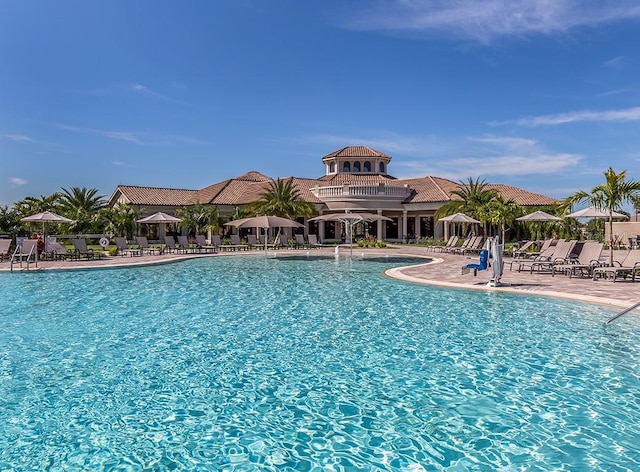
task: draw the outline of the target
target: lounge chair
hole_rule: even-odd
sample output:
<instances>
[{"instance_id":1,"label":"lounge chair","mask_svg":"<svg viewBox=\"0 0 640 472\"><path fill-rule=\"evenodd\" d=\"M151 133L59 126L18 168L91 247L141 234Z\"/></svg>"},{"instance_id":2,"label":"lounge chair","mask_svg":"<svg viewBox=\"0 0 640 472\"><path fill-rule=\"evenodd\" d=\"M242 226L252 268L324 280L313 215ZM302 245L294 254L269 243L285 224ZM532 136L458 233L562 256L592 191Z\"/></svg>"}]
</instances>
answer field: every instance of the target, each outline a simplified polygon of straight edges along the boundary
<instances>
[{"instance_id":1,"label":"lounge chair","mask_svg":"<svg viewBox=\"0 0 640 472\"><path fill-rule=\"evenodd\" d=\"M10 239L0 239L0 262L5 260L9 258L9 253L10 247L12 240Z\"/></svg>"},{"instance_id":2,"label":"lounge chair","mask_svg":"<svg viewBox=\"0 0 640 472\"><path fill-rule=\"evenodd\" d=\"M122 256L128 255L131 256L140 256L143 254L139 248L129 248L125 237L116 237L114 238L116 245L118 254Z\"/></svg>"},{"instance_id":3,"label":"lounge chair","mask_svg":"<svg viewBox=\"0 0 640 472\"><path fill-rule=\"evenodd\" d=\"M260 245L256 235L250 234L248 235L247 236L247 240L248 248L251 249L258 248Z\"/></svg>"},{"instance_id":4,"label":"lounge chair","mask_svg":"<svg viewBox=\"0 0 640 472\"><path fill-rule=\"evenodd\" d=\"M603 247L603 243L592 241L588 241L583 243L582 247L577 258L570 258L567 263L559 264L554 264L552 268L552 276L554 276L556 272L563 273L571 278L575 275L585 276L583 275L591 276L593 269L602 265L599 259L601 255Z\"/></svg>"},{"instance_id":5,"label":"lounge chair","mask_svg":"<svg viewBox=\"0 0 640 472\"><path fill-rule=\"evenodd\" d=\"M311 247L309 243L304 239L304 235L302 234L295 234L296 246L296 248L309 248Z\"/></svg>"},{"instance_id":6,"label":"lounge chair","mask_svg":"<svg viewBox=\"0 0 640 472\"><path fill-rule=\"evenodd\" d=\"M522 259L513 259L510 263L510 271L513 270L513 265L517 265L518 270L519 272L528 264L538 261L548 261L553 256L555 249L556 243L559 241L556 241L546 246L544 250L538 254L532 257L526 257Z\"/></svg>"},{"instance_id":7,"label":"lounge chair","mask_svg":"<svg viewBox=\"0 0 640 472\"><path fill-rule=\"evenodd\" d=\"M248 245L242 243L238 234L231 234L230 237L232 243L232 247L236 250L246 250L248 249Z\"/></svg>"},{"instance_id":8,"label":"lounge chair","mask_svg":"<svg viewBox=\"0 0 640 472\"><path fill-rule=\"evenodd\" d=\"M535 243L534 241L530 240L531 241L526 241L522 246L513 248L513 254L512 254L514 258L525 258L530 256L530 254L529 249L532 248Z\"/></svg>"},{"instance_id":9,"label":"lounge chair","mask_svg":"<svg viewBox=\"0 0 640 472\"><path fill-rule=\"evenodd\" d=\"M459 254L463 254L463 252L470 244L475 243L475 242L477 238L476 236L468 236L470 237L466 238L460 246L453 247L445 249L446 253L447 252Z\"/></svg>"},{"instance_id":10,"label":"lounge chair","mask_svg":"<svg viewBox=\"0 0 640 472\"><path fill-rule=\"evenodd\" d=\"M288 237L284 234L280 234L278 240L277 248L289 248L293 247L289 244Z\"/></svg>"},{"instance_id":11,"label":"lounge chair","mask_svg":"<svg viewBox=\"0 0 640 472\"><path fill-rule=\"evenodd\" d=\"M62 244L58 242L53 241L49 243L49 251L45 254L53 260L70 260L75 257L75 253L68 251L66 247Z\"/></svg>"},{"instance_id":12,"label":"lounge chair","mask_svg":"<svg viewBox=\"0 0 640 472\"><path fill-rule=\"evenodd\" d=\"M189 238L185 235L179 235L178 237L177 235L178 241L178 243L182 249L186 252L199 252L198 249L197 245L191 244L188 239Z\"/></svg>"},{"instance_id":13,"label":"lounge chair","mask_svg":"<svg viewBox=\"0 0 640 472\"><path fill-rule=\"evenodd\" d=\"M176 242L174 236L169 235L165 235L164 238L165 245L164 250L168 252L169 253L176 253L185 252L180 244Z\"/></svg>"},{"instance_id":14,"label":"lounge chair","mask_svg":"<svg viewBox=\"0 0 640 472\"><path fill-rule=\"evenodd\" d=\"M444 252L444 251L457 246L458 240L459 242L459 237L454 235L450 237L446 244L442 246L431 246L429 249L436 252Z\"/></svg>"},{"instance_id":15,"label":"lounge chair","mask_svg":"<svg viewBox=\"0 0 640 472\"><path fill-rule=\"evenodd\" d=\"M468 264L462 267L462 274L468 273L472 268L475 276L476 276L478 271L487 270L488 266L489 251L486 249L481 249L479 256L479 262L476 264Z\"/></svg>"},{"instance_id":16,"label":"lounge chair","mask_svg":"<svg viewBox=\"0 0 640 472\"><path fill-rule=\"evenodd\" d=\"M97 256L100 256L92 249L87 247L86 239L80 238L74 238L73 241L74 251L74 255L77 260L83 257L87 259L93 259Z\"/></svg>"},{"instance_id":17,"label":"lounge chair","mask_svg":"<svg viewBox=\"0 0 640 472\"><path fill-rule=\"evenodd\" d=\"M153 247L149 246L148 239L144 236L136 236L136 241L139 247L143 254L155 254L159 255L162 254L162 248L158 247Z\"/></svg>"},{"instance_id":18,"label":"lounge chair","mask_svg":"<svg viewBox=\"0 0 640 472\"><path fill-rule=\"evenodd\" d=\"M316 234L309 234L308 237L308 243L310 247L323 247L323 244L318 241L317 236Z\"/></svg>"},{"instance_id":19,"label":"lounge chair","mask_svg":"<svg viewBox=\"0 0 640 472\"><path fill-rule=\"evenodd\" d=\"M463 255L467 254L478 253L483 249L484 238L481 236L477 236L472 238L471 242L464 248L459 253Z\"/></svg>"},{"instance_id":20,"label":"lounge chair","mask_svg":"<svg viewBox=\"0 0 640 472\"><path fill-rule=\"evenodd\" d=\"M200 252L213 253L217 252L216 251L216 247L217 246L208 244L204 235L196 235L195 237L197 248Z\"/></svg>"},{"instance_id":21,"label":"lounge chair","mask_svg":"<svg viewBox=\"0 0 640 472\"><path fill-rule=\"evenodd\" d=\"M215 249L217 252L221 245L221 239L219 235L212 235L211 238L211 245L214 246Z\"/></svg>"},{"instance_id":22,"label":"lounge chair","mask_svg":"<svg viewBox=\"0 0 640 472\"><path fill-rule=\"evenodd\" d=\"M535 270L539 272L545 271L552 272L553 266L557 264L559 265L568 263L571 258L571 254L577 240L564 241L566 240L560 240L556 246L552 255L546 260L538 260L534 261L529 264L530 274Z\"/></svg>"},{"instance_id":23,"label":"lounge chair","mask_svg":"<svg viewBox=\"0 0 640 472\"><path fill-rule=\"evenodd\" d=\"M25 239L18 243L14 252L11 259L11 271L13 268L13 263L18 262L21 268L23 267L22 263L25 262L26 264L26 268L29 269L30 263L34 262L37 268L38 256L38 239Z\"/></svg>"},{"instance_id":24,"label":"lounge chair","mask_svg":"<svg viewBox=\"0 0 640 472\"><path fill-rule=\"evenodd\" d=\"M625 258L621 262L615 261L612 266L595 267L592 272L592 277L594 281L598 278L606 278L611 275L613 283L617 281L619 276L625 279L630 274L632 283L636 280L636 275L640 269L640 250L629 250Z\"/></svg>"}]
</instances>

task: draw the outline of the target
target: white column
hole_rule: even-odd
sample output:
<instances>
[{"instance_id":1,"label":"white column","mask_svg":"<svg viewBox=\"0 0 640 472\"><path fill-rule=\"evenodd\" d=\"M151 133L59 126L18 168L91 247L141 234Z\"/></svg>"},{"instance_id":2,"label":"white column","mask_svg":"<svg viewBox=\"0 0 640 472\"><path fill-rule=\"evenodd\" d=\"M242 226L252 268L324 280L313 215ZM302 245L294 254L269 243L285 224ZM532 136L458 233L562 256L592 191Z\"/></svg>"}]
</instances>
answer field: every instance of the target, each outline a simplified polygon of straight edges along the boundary
<instances>
[{"instance_id":1,"label":"white column","mask_svg":"<svg viewBox=\"0 0 640 472\"><path fill-rule=\"evenodd\" d=\"M408 225L407 210L403 210L402 215L402 232L401 239L402 237L402 242L406 243L407 241L407 227Z\"/></svg>"},{"instance_id":2,"label":"white column","mask_svg":"<svg viewBox=\"0 0 640 472\"><path fill-rule=\"evenodd\" d=\"M384 239L383 230L383 220L378 220L377 225L377 238L378 240L382 240ZM377 210L377 214L381 216L382 216L382 210Z\"/></svg>"}]
</instances>

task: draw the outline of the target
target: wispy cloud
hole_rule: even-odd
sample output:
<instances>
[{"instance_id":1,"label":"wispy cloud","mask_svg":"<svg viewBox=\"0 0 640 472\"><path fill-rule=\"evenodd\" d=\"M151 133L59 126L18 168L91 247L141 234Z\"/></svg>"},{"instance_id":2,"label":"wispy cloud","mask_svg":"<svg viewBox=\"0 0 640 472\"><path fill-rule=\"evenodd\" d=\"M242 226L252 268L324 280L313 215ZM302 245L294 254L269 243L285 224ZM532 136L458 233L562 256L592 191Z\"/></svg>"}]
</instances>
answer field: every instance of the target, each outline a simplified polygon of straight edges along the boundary
<instances>
[{"instance_id":1,"label":"wispy cloud","mask_svg":"<svg viewBox=\"0 0 640 472\"><path fill-rule=\"evenodd\" d=\"M152 90L145 86L141 84L134 84L126 87L127 89L136 93L142 95L158 100L170 103L182 105L190 105L192 104L160 93Z\"/></svg>"},{"instance_id":2,"label":"wispy cloud","mask_svg":"<svg viewBox=\"0 0 640 472\"><path fill-rule=\"evenodd\" d=\"M9 178L9 181L12 185L12 187L22 186L28 183L28 181L22 178L16 177L13 177Z\"/></svg>"},{"instance_id":3,"label":"wispy cloud","mask_svg":"<svg viewBox=\"0 0 640 472\"><path fill-rule=\"evenodd\" d=\"M422 137L387 134L385 139L371 139L356 136L320 135L309 136L300 141L331 146L343 146L345 142L355 144L366 145L389 153L395 156L393 163L393 175L404 178L432 175L458 180L468 177L499 176L512 176L558 174L578 164L583 157L576 154L559 152L547 149L538 141L526 138L489 135L467 137L444 140L434 136Z\"/></svg>"},{"instance_id":4,"label":"wispy cloud","mask_svg":"<svg viewBox=\"0 0 640 472\"><path fill-rule=\"evenodd\" d=\"M581 155L551 151L544 148L538 141L522 138L491 136L481 137L470 137L459 142L461 147L448 156L438 156L438 160L428 159L417 161L400 161L393 166L401 171L398 175L411 176L430 174L457 180L469 177L506 176L513 177L527 175L534 175L557 174L563 172L579 163Z\"/></svg>"},{"instance_id":5,"label":"wispy cloud","mask_svg":"<svg viewBox=\"0 0 640 472\"><path fill-rule=\"evenodd\" d=\"M0 133L0 138L17 142L24 142L22 143L30 142L34 142L34 140L28 136L20 134L10 133Z\"/></svg>"},{"instance_id":6,"label":"wispy cloud","mask_svg":"<svg viewBox=\"0 0 640 472\"><path fill-rule=\"evenodd\" d=\"M111 139L125 141L140 144L145 144L135 133L131 132L121 131L105 130L73 126L59 123L53 123L54 127L68 131L97 135Z\"/></svg>"},{"instance_id":7,"label":"wispy cloud","mask_svg":"<svg viewBox=\"0 0 640 472\"><path fill-rule=\"evenodd\" d=\"M636 0L603 0L585 3L573 0L434 0L430 1L414 0L381 0L374 2L366 2L363 10L351 15L344 26L357 30L382 31L390 33L422 35L434 33L468 39L482 43L489 43L498 38L506 36L525 36L535 34L545 34L566 33L576 27L597 25L622 20L640 18L640 6Z\"/></svg>"},{"instance_id":8,"label":"wispy cloud","mask_svg":"<svg viewBox=\"0 0 640 472\"><path fill-rule=\"evenodd\" d=\"M555 114L526 117L511 121L499 122L493 122L489 124L496 125L513 124L532 127L541 126L551 126L579 122L621 122L640 121L640 107L617 110L595 111L586 110Z\"/></svg>"}]
</instances>

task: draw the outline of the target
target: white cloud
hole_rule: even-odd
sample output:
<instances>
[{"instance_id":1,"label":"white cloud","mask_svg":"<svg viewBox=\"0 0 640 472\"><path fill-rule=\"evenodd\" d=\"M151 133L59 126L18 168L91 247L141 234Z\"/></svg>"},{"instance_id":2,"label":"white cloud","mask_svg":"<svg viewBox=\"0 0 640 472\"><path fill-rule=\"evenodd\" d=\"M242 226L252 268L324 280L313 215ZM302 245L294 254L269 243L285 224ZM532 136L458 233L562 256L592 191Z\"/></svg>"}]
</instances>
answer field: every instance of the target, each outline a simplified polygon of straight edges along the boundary
<instances>
[{"instance_id":1,"label":"white cloud","mask_svg":"<svg viewBox=\"0 0 640 472\"><path fill-rule=\"evenodd\" d=\"M13 184L14 188L16 186L20 186L24 185L28 183L28 181L22 178L16 177L12 177L8 180Z\"/></svg>"},{"instance_id":2,"label":"white cloud","mask_svg":"<svg viewBox=\"0 0 640 472\"><path fill-rule=\"evenodd\" d=\"M347 21L346 27L359 30L385 31L389 33L416 34L442 33L452 36L469 39L482 43L487 43L504 36L525 36L533 34L544 34L565 33L574 28L584 26L591 26L628 19L640 19L640 5L637 0L603 0L588 3L572 0L433 0L429 1L417 0L381 0L376 2L365 3L366 7L360 12L352 13Z\"/></svg>"},{"instance_id":3,"label":"white cloud","mask_svg":"<svg viewBox=\"0 0 640 472\"><path fill-rule=\"evenodd\" d=\"M581 155L551 151L544 148L538 141L526 138L493 136L488 135L458 140L451 146L451 150L444 155L438 155L435 159L427 155L424 160L411 160L394 162L394 168L398 177L413 177L423 175L434 175L456 180L464 179L468 177L541 175L558 174L563 172L579 163Z\"/></svg>"},{"instance_id":4,"label":"white cloud","mask_svg":"<svg viewBox=\"0 0 640 472\"><path fill-rule=\"evenodd\" d=\"M0 133L0 137L5 139L14 141L19 142L35 142L31 138L25 135L19 134L14 134Z\"/></svg>"},{"instance_id":5,"label":"white cloud","mask_svg":"<svg viewBox=\"0 0 640 472\"><path fill-rule=\"evenodd\" d=\"M144 144L136 134L132 132L118 131L104 130L80 127L57 123L56 123L52 126L68 131L97 135L113 139L136 143L137 144Z\"/></svg>"},{"instance_id":6,"label":"white cloud","mask_svg":"<svg viewBox=\"0 0 640 472\"><path fill-rule=\"evenodd\" d=\"M134 84L126 87L126 88L136 93L144 95L165 102L183 105L191 105L190 103L156 92L141 84Z\"/></svg>"},{"instance_id":7,"label":"white cloud","mask_svg":"<svg viewBox=\"0 0 640 472\"><path fill-rule=\"evenodd\" d=\"M578 122L621 122L640 121L640 107L636 107L627 109L600 111L589 111L589 110L537 116L525 117L513 121L503 122L494 122L493 125L508 124L516 124L522 126L531 126L529 127L559 125Z\"/></svg>"}]
</instances>

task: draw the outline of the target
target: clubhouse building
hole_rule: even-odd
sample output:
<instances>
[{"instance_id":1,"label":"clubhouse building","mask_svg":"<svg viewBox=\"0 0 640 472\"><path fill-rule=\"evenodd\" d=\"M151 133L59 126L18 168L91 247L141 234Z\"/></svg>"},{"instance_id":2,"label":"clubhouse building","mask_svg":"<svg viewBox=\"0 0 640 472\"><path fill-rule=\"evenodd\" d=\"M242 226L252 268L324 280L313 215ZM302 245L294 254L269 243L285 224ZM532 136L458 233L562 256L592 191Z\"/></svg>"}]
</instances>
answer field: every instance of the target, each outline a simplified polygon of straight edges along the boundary
<instances>
[{"instance_id":1,"label":"clubhouse building","mask_svg":"<svg viewBox=\"0 0 640 472\"><path fill-rule=\"evenodd\" d=\"M443 205L457 198L452 192L460 188L460 184L440 177L430 176L406 179L398 179L389 174L391 156L365 146L348 146L321 157L325 172L317 179L293 177L280 178L284 180L291 179L303 199L315 205L319 215L330 213L342 213L346 211L375 213L387 217L392 221L379 221L358 225L356 236L367 236L391 242L399 242L422 237L446 237L447 229L443 223L435 221L434 214ZM258 200L274 179L255 171L250 171L237 177L221 181L201 189L175 189L119 185L109 199L108 205L127 204L141 210L143 216L162 211L172 215L178 207L199 203L215 205L222 215L230 215L250 203ZM541 206L556 203L555 199L508 185L488 184L488 188L496 190L506 199L512 199L522 206ZM304 225L304 234L317 234L320 241L327 242L341 241L341 223L329 221L310 222L301 217L297 220Z\"/></svg>"}]
</instances>

